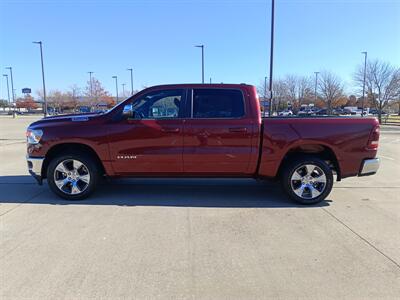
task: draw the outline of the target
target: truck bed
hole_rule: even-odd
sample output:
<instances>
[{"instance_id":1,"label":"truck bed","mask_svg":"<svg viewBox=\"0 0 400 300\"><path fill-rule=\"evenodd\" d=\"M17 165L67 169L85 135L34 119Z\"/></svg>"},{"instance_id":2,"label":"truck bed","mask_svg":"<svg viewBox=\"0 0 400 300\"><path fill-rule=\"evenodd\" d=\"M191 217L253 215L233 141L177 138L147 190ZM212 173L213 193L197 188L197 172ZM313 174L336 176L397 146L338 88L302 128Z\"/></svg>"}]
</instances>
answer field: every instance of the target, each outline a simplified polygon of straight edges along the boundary
<instances>
[{"instance_id":1,"label":"truck bed","mask_svg":"<svg viewBox=\"0 0 400 300\"><path fill-rule=\"evenodd\" d=\"M292 152L299 150L305 153L312 153L324 151L336 157L337 165L341 178L352 176L356 176L364 159L376 157L376 149L367 149L368 140L373 128L379 126L378 119L370 117L338 117L282 117L262 118L262 140L260 141L261 149L259 168L258 171L260 176L273 177L277 175L280 165L285 162L285 158Z\"/></svg>"}]
</instances>

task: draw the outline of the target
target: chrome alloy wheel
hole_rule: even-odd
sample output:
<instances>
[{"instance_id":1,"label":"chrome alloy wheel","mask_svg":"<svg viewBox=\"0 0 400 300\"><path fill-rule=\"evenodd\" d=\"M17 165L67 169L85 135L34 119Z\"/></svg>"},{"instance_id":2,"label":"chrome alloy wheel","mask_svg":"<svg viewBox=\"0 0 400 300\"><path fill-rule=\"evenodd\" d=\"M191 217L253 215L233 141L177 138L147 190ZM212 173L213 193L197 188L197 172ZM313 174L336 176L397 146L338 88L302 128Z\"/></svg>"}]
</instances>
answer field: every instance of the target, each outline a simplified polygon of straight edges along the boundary
<instances>
[{"instance_id":1,"label":"chrome alloy wheel","mask_svg":"<svg viewBox=\"0 0 400 300\"><path fill-rule=\"evenodd\" d=\"M327 180L326 175L323 170L319 167L313 164L306 164L297 168L293 173L290 180L291 187L294 193L298 196L304 199L313 199L321 195L324 191L326 187Z\"/></svg>"},{"instance_id":2,"label":"chrome alloy wheel","mask_svg":"<svg viewBox=\"0 0 400 300\"><path fill-rule=\"evenodd\" d=\"M54 181L59 190L66 194L72 195L76 195L81 193L86 190L89 185L90 181L90 175L87 167L83 163L78 160L74 159L68 159L63 161L58 164L54 171Z\"/></svg>"}]
</instances>

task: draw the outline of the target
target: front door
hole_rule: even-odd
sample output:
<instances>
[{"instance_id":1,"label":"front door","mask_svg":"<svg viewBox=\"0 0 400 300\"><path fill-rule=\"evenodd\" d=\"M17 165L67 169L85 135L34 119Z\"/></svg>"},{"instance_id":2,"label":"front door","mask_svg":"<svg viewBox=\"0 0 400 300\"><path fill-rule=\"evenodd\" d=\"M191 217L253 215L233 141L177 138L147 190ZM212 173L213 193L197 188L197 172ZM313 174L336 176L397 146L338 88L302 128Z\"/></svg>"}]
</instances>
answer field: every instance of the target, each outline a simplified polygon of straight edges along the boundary
<instances>
[{"instance_id":1,"label":"front door","mask_svg":"<svg viewBox=\"0 0 400 300\"><path fill-rule=\"evenodd\" d=\"M185 90L181 89L169 89L150 92L138 98L132 100L132 106L134 110L134 117L128 119L124 119L110 126L109 139L111 158L115 174L127 175L128 174L136 175L145 174L178 174L183 172L183 120L181 116L183 112L183 105L185 97Z\"/></svg>"}]
</instances>

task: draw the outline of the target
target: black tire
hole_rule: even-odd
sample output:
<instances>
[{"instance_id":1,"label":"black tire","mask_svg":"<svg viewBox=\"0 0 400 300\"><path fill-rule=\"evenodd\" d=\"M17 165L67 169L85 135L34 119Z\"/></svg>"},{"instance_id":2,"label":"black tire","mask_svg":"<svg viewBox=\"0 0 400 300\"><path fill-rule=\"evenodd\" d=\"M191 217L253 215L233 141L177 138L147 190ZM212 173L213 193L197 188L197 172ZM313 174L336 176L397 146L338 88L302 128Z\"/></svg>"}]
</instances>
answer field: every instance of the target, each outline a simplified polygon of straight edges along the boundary
<instances>
[{"instance_id":1,"label":"black tire","mask_svg":"<svg viewBox=\"0 0 400 300\"><path fill-rule=\"evenodd\" d=\"M305 156L300 156L292 160L285 165L283 170L281 180L282 186L287 195L296 202L305 205L309 205L318 203L324 200L331 192L333 185L333 172L326 162L317 157L304 155ZM316 166L313 172L307 172L307 166ZM306 172L304 176L298 172ZM323 182L324 177L326 179L324 185ZM318 196L313 197L313 193ZM302 193L302 197L298 195ZM298 176L302 179L297 179Z\"/></svg>"},{"instance_id":2,"label":"black tire","mask_svg":"<svg viewBox=\"0 0 400 300\"><path fill-rule=\"evenodd\" d=\"M49 164L47 170L47 178L48 184L50 188L55 194L64 199L69 200L82 200L90 196L94 191L99 180L99 168L95 160L88 155L83 153L70 153L68 154L62 154L52 159ZM59 175L60 171L55 169L64 161L67 167L73 161L77 161L83 164L78 171L85 175L89 175L88 184L84 181L77 180L73 180L77 186L82 187L82 191L76 194L68 193L69 189L69 186L73 186L71 182L67 182L64 186L63 190L58 187L56 183L56 179ZM65 180L68 181L66 177Z\"/></svg>"}]
</instances>

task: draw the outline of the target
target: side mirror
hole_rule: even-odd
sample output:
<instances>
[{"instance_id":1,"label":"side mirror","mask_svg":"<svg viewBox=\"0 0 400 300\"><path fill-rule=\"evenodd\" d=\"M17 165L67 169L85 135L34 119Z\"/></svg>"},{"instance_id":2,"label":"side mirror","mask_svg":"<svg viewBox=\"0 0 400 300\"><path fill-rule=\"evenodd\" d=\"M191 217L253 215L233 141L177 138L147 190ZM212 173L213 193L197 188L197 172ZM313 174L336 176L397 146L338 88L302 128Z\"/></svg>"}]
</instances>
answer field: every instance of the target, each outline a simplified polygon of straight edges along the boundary
<instances>
[{"instance_id":1,"label":"side mirror","mask_svg":"<svg viewBox=\"0 0 400 300\"><path fill-rule=\"evenodd\" d=\"M133 118L134 116L134 112L132 104L127 104L129 105L125 105L123 109L122 116L125 118Z\"/></svg>"}]
</instances>

